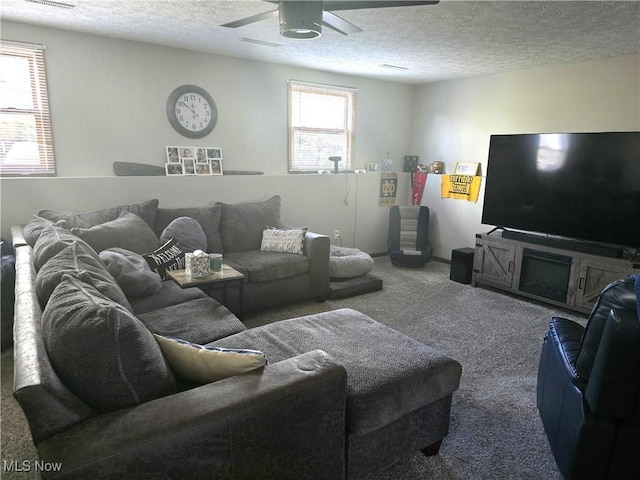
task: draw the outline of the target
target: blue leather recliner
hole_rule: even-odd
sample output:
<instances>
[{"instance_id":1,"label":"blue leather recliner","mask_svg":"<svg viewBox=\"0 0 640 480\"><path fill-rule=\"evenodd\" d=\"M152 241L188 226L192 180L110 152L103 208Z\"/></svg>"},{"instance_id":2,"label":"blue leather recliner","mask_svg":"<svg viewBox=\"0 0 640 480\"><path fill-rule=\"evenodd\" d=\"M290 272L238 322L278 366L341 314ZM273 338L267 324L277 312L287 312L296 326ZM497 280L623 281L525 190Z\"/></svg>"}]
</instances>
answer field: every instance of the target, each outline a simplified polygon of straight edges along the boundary
<instances>
[{"instance_id":1,"label":"blue leather recliner","mask_svg":"<svg viewBox=\"0 0 640 480\"><path fill-rule=\"evenodd\" d=\"M586 327L567 319L554 317L544 340L539 366L537 389L537 404L547 437L560 471L566 480L579 479L640 480L640 323L635 282L640 282L640 276L632 276L627 279L614 282L604 289L590 315Z\"/></svg>"}]
</instances>

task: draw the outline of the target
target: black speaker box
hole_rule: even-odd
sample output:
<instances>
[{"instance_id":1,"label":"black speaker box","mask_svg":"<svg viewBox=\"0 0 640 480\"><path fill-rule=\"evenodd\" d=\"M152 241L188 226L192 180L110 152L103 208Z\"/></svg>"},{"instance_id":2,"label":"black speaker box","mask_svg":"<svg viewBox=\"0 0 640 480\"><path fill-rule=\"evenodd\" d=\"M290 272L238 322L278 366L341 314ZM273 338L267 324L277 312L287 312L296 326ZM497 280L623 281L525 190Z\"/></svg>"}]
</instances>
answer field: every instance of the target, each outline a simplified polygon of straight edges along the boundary
<instances>
[{"instance_id":1,"label":"black speaker box","mask_svg":"<svg viewBox=\"0 0 640 480\"><path fill-rule=\"evenodd\" d=\"M464 284L471 284L474 255L474 249L467 247L468 248L453 249L452 253L450 271L450 280L452 280Z\"/></svg>"}]
</instances>

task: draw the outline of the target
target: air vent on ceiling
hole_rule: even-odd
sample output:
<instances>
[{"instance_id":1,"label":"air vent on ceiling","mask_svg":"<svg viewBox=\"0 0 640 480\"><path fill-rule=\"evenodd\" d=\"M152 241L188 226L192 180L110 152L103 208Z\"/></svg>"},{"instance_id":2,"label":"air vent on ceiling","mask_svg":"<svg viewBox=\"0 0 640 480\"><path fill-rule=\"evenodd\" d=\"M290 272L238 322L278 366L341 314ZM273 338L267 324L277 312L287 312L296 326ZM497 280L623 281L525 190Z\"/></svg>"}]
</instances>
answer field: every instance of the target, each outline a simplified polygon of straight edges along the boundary
<instances>
[{"instance_id":1,"label":"air vent on ceiling","mask_svg":"<svg viewBox=\"0 0 640 480\"><path fill-rule=\"evenodd\" d=\"M254 39L249 38L245 37L241 37L240 40L244 42L249 43L265 46L272 47L281 47L282 45L280 44Z\"/></svg>"},{"instance_id":2,"label":"air vent on ceiling","mask_svg":"<svg viewBox=\"0 0 640 480\"><path fill-rule=\"evenodd\" d=\"M24 0L33 3L54 7L66 9L71 9L75 7L75 5L70 4L66 3L49 0Z\"/></svg>"},{"instance_id":3,"label":"air vent on ceiling","mask_svg":"<svg viewBox=\"0 0 640 480\"><path fill-rule=\"evenodd\" d=\"M406 67L389 64L381 64L380 67L396 70L408 70L408 68Z\"/></svg>"}]
</instances>

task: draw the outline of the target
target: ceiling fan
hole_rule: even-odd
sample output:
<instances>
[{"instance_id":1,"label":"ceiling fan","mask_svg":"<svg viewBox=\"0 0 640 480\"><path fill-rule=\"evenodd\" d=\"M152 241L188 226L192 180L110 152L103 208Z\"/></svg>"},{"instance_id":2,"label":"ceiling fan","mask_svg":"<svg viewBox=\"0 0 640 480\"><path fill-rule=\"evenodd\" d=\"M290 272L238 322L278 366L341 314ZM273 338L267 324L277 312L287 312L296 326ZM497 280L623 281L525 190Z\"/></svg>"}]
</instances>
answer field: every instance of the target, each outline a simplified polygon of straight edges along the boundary
<instances>
[{"instance_id":1,"label":"ceiling fan","mask_svg":"<svg viewBox=\"0 0 640 480\"><path fill-rule=\"evenodd\" d=\"M336 15L331 11L393 7L437 4L440 0L326 0L322 1L310 0L264 0L278 5L277 9L223 24L224 27L237 28L279 15L280 29L280 35L295 39L312 39L317 38L322 34L322 24L345 35L359 32L363 30Z\"/></svg>"}]
</instances>

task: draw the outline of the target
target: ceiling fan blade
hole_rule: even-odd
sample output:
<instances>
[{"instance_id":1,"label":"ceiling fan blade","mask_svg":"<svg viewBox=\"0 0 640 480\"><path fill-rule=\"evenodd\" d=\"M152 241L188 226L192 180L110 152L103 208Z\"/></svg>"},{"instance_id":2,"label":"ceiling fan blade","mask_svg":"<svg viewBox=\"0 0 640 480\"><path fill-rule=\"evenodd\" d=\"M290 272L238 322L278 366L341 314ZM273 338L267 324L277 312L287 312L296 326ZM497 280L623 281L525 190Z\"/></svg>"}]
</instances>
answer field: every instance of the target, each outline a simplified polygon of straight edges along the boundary
<instances>
[{"instance_id":1,"label":"ceiling fan blade","mask_svg":"<svg viewBox=\"0 0 640 480\"><path fill-rule=\"evenodd\" d=\"M430 5L439 3L439 0L400 0L396 1L392 0L324 0L324 8L329 11L362 9L377 8Z\"/></svg>"},{"instance_id":2,"label":"ceiling fan blade","mask_svg":"<svg viewBox=\"0 0 640 480\"><path fill-rule=\"evenodd\" d=\"M224 27L235 28L240 27L266 19L278 15L278 9L272 11L266 12L248 17L235 21L230 22L220 25Z\"/></svg>"},{"instance_id":3,"label":"ceiling fan blade","mask_svg":"<svg viewBox=\"0 0 640 480\"><path fill-rule=\"evenodd\" d=\"M323 11L323 24L328 27L342 34L346 35L361 32L362 30L360 28L332 13L327 11Z\"/></svg>"}]
</instances>

